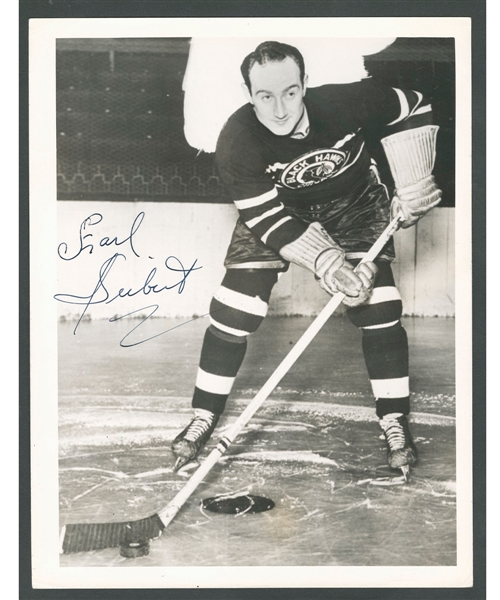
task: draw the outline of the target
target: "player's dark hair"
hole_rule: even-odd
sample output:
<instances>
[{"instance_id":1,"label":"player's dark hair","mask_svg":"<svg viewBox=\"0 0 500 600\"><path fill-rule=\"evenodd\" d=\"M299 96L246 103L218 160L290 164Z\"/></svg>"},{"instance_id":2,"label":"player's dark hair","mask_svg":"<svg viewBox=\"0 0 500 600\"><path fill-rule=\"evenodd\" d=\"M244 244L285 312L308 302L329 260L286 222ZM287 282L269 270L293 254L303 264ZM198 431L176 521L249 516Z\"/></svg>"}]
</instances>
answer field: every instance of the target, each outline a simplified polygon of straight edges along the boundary
<instances>
[{"instance_id":1,"label":"player's dark hair","mask_svg":"<svg viewBox=\"0 0 500 600\"><path fill-rule=\"evenodd\" d=\"M251 85L249 75L250 70L256 63L262 65L268 62L280 62L289 57L293 59L299 68L301 81L303 84L305 75L305 68L303 56L298 49L293 46L283 43L275 41L267 41L258 45L256 49L245 58L242 63L240 69L245 83L251 92Z\"/></svg>"}]
</instances>

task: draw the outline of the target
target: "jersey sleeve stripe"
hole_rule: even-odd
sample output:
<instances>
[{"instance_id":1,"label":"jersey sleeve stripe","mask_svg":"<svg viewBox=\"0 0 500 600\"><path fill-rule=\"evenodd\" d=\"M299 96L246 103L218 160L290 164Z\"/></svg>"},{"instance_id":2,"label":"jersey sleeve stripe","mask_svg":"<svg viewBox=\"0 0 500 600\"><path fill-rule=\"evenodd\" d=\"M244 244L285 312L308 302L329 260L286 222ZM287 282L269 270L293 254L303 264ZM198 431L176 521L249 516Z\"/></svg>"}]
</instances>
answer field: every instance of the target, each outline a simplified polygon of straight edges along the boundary
<instances>
[{"instance_id":1,"label":"jersey sleeve stripe","mask_svg":"<svg viewBox=\"0 0 500 600\"><path fill-rule=\"evenodd\" d=\"M415 106L413 108L412 113L419 107L423 99L423 94L415 90L414 91L414 92L417 96L417 102Z\"/></svg>"},{"instance_id":2,"label":"jersey sleeve stripe","mask_svg":"<svg viewBox=\"0 0 500 600\"><path fill-rule=\"evenodd\" d=\"M273 189L259 196L246 199L242 200L234 200L236 207L240 210L242 210L255 207L260 206L273 199L278 195L278 190L274 187Z\"/></svg>"},{"instance_id":3,"label":"jersey sleeve stripe","mask_svg":"<svg viewBox=\"0 0 500 600\"><path fill-rule=\"evenodd\" d=\"M265 234L261 236L261 240L265 243L266 243L269 236L273 232L280 227L285 223L292 220L292 216L285 216L268 229Z\"/></svg>"},{"instance_id":4,"label":"jersey sleeve stripe","mask_svg":"<svg viewBox=\"0 0 500 600\"><path fill-rule=\"evenodd\" d=\"M283 206L280 202L280 205L273 208L267 211L259 216L252 219L248 221L246 221L246 225L250 228L254 227L256 225L260 222L269 217L283 210Z\"/></svg>"},{"instance_id":5,"label":"jersey sleeve stripe","mask_svg":"<svg viewBox=\"0 0 500 600\"><path fill-rule=\"evenodd\" d=\"M407 118L410 113L410 109L408 101L403 91L397 88L392 88L397 94L400 102L401 112L398 118L388 124L388 126L393 125Z\"/></svg>"},{"instance_id":6,"label":"jersey sleeve stripe","mask_svg":"<svg viewBox=\"0 0 500 600\"><path fill-rule=\"evenodd\" d=\"M429 105L425 105L427 106L423 106L413 111L412 110L411 116L427 113L432 111L432 107Z\"/></svg>"}]
</instances>

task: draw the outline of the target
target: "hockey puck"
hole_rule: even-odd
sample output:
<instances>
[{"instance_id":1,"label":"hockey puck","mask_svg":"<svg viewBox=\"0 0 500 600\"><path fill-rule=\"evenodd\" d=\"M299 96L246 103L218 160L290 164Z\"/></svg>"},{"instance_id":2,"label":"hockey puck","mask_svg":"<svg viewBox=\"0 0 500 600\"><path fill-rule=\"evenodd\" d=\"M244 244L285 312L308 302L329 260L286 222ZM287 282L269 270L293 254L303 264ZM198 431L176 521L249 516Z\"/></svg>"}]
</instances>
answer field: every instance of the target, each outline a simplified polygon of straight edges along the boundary
<instances>
[{"instance_id":1,"label":"hockey puck","mask_svg":"<svg viewBox=\"0 0 500 600\"><path fill-rule=\"evenodd\" d=\"M148 540L143 540L138 542L134 542L124 541L120 543L120 556L127 558L135 558L145 556L149 554L149 547L150 545Z\"/></svg>"},{"instance_id":2,"label":"hockey puck","mask_svg":"<svg viewBox=\"0 0 500 600\"><path fill-rule=\"evenodd\" d=\"M203 499L202 504L203 508L212 512L230 514L240 515L248 513L258 513L270 510L276 505L272 500L264 497L247 494L246 495L230 496L219 496Z\"/></svg>"}]
</instances>

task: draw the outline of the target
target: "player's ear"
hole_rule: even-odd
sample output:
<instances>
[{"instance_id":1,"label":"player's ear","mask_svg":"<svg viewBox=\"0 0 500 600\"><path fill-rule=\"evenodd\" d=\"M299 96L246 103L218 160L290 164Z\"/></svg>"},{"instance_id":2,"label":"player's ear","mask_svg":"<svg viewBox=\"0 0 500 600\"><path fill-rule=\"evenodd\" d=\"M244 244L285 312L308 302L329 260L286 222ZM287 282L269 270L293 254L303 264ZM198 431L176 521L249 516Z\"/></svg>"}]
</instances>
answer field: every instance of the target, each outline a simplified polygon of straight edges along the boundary
<instances>
[{"instance_id":1,"label":"player's ear","mask_svg":"<svg viewBox=\"0 0 500 600\"><path fill-rule=\"evenodd\" d=\"M246 98L249 102L253 104L251 93L247 85L243 82L241 85L243 92Z\"/></svg>"},{"instance_id":2,"label":"player's ear","mask_svg":"<svg viewBox=\"0 0 500 600\"><path fill-rule=\"evenodd\" d=\"M306 91L308 83L308 75L306 74L304 75L303 86L303 96L305 96Z\"/></svg>"}]
</instances>

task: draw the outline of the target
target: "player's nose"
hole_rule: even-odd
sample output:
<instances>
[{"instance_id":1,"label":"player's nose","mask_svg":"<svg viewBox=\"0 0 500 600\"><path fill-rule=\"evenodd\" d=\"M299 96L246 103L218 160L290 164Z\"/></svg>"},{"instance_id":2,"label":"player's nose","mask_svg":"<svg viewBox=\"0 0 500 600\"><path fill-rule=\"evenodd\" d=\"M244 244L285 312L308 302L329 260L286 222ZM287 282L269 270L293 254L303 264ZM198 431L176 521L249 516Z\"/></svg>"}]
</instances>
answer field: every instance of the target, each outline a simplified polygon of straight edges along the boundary
<instances>
[{"instance_id":1,"label":"player's nose","mask_svg":"<svg viewBox=\"0 0 500 600\"><path fill-rule=\"evenodd\" d=\"M278 119L283 119L287 114L286 107L282 100L278 99L277 99L274 106L274 116Z\"/></svg>"}]
</instances>

